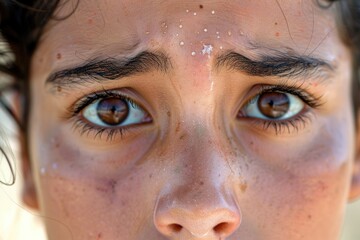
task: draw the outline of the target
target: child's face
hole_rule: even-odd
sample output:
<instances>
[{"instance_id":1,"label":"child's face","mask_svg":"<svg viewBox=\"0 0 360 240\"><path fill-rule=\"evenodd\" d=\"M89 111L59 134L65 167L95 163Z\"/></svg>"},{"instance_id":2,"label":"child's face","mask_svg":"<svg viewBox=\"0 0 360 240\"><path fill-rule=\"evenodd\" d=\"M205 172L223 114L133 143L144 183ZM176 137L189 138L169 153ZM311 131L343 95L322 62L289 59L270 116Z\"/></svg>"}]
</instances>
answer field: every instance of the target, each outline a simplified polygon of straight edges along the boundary
<instances>
[{"instance_id":1,"label":"child's face","mask_svg":"<svg viewBox=\"0 0 360 240\"><path fill-rule=\"evenodd\" d=\"M31 69L31 103L29 148L38 201L51 240L78 239L240 239L253 240L338 239L345 205L351 189L351 180L355 159L355 135L351 97L351 61L349 51L340 40L333 8L322 10L312 1L147 1L89 0L81 1L75 13L64 20L50 22L33 58ZM68 15L77 1L70 1L57 12L58 17ZM27 181L27 189L31 188L31 181Z\"/></svg>"}]
</instances>

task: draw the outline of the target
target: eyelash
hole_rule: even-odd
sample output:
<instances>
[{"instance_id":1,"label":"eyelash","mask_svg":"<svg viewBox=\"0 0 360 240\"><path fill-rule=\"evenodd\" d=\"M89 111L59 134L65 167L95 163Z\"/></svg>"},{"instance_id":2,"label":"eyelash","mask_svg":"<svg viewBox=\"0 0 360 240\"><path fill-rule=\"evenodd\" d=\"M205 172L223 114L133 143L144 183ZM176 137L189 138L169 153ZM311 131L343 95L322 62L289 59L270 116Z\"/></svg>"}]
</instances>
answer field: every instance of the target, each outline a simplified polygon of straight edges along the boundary
<instances>
[{"instance_id":1,"label":"eyelash","mask_svg":"<svg viewBox=\"0 0 360 240\"><path fill-rule=\"evenodd\" d=\"M117 127L112 128L108 127L95 126L89 123L81 117L79 115L84 108L95 101L99 99L106 98L115 97L128 102L130 104L135 108L139 108L139 105L130 98L122 94L115 90L114 91L104 90L101 92L97 92L89 95L85 97L78 102L71 106L68 110L68 119L74 119L74 129L79 129L81 135L94 133L94 138L102 138L103 134L106 134L106 141L112 141L118 134L122 138L126 133L132 129L136 128L136 125Z\"/></svg>"},{"instance_id":2,"label":"eyelash","mask_svg":"<svg viewBox=\"0 0 360 240\"><path fill-rule=\"evenodd\" d=\"M94 138L98 137L102 138L103 134L106 134L106 140L110 141L119 134L122 138L129 130L136 128L136 125L112 128L106 127L94 126L79 116L82 110L90 104L99 99L104 98L115 97L128 102L135 108L139 107L132 99L116 91L102 90L104 91L91 94L85 97L73 105L68 110L68 119L74 119L74 129L80 129L80 134L82 135L86 134L88 135L94 132ZM294 117L289 119L281 120L268 120L256 118L250 118L253 124L261 126L263 130L268 130L271 126L274 130L276 135L281 134L285 129L289 133L294 130L298 131L301 124L304 128L311 120L310 114L312 114L312 111L303 111ZM245 106L254 101L255 97L270 92L283 92L295 95L301 99L308 106L313 109L319 108L323 103L320 97L315 97L298 88L298 87L286 85L262 85L255 95L243 106ZM241 112L237 117L247 117L245 116L241 116Z\"/></svg>"},{"instance_id":3,"label":"eyelash","mask_svg":"<svg viewBox=\"0 0 360 240\"><path fill-rule=\"evenodd\" d=\"M279 120L272 120L256 118L249 118L254 125L258 125L264 130L268 130L271 126L274 130L276 135L283 133L285 129L289 134L293 131L298 131L300 127L305 127L311 120L311 114L313 114L313 111L308 110L301 112L294 117L289 119ZM246 106L256 99L256 96L259 96L265 93L278 92L282 92L292 94L300 98L306 105L312 109L317 109L325 103L322 101L322 97L316 97L299 88L300 87L278 84L280 85L262 85L255 95L243 106ZM247 117L241 115L241 109L238 118Z\"/></svg>"}]
</instances>

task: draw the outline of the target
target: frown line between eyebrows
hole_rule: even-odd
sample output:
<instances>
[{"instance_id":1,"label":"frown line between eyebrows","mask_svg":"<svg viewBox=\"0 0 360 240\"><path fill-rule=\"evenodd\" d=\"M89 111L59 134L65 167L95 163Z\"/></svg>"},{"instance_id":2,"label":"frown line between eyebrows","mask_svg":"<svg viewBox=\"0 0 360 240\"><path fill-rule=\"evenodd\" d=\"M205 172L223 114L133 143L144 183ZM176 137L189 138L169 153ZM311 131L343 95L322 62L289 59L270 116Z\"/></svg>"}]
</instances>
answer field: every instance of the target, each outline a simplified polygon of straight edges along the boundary
<instances>
[{"instance_id":1,"label":"frown line between eyebrows","mask_svg":"<svg viewBox=\"0 0 360 240\"><path fill-rule=\"evenodd\" d=\"M230 70L234 70L242 72L250 76L263 77L272 77L301 79L308 78L326 78L334 72L335 67L329 63L321 59L307 56L282 54L264 56L264 55L259 58L261 60L254 60L235 52L227 52L218 56L217 57L215 63L215 69L219 69L224 67Z\"/></svg>"},{"instance_id":2,"label":"frown line between eyebrows","mask_svg":"<svg viewBox=\"0 0 360 240\"><path fill-rule=\"evenodd\" d=\"M115 58L107 58L103 59L97 58L88 61L82 65L71 68L65 69L53 73L46 79L45 85L51 85L51 89L59 87L67 87L67 88L96 82L96 83L109 80L113 80L155 70L163 72L167 72L171 66L170 60L165 53L144 51L131 58L123 58L119 59Z\"/></svg>"}]
</instances>

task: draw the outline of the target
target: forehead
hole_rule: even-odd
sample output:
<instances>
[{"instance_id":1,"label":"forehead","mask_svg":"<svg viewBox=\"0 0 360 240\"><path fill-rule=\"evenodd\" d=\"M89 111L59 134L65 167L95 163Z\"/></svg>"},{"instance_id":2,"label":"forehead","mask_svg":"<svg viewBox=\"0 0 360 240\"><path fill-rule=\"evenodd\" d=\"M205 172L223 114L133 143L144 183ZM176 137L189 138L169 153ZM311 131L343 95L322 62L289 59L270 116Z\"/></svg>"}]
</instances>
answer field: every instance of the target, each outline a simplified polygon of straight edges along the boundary
<instances>
[{"instance_id":1,"label":"forehead","mask_svg":"<svg viewBox=\"0 0 360 240\"><path fill-rule=\"evenodd\" d=\"M284 1L275 0L257 1L244 0L238 1L144 1L110 0L104 1L86 0L80 1L78 5L71 1L64 3L55 14L59 17L69 15L76 6L76 11L64 20L51 22L48 26L40 45L40 50L50 51L55 49L73 54L76 49L77 54L85 57L98 51L111 54L118 49L118 54L137 46L141 48L161 48L175 49L180 46L189 52L196 51L204 44L211 44L216 50L228 47L254 51L261 50L278 50L290 52L294 51L305 55L315 54L326 55L331 61L332 53L326 50L336 43L333 36L337 37L337 32L335 27L334 8L322 9L312 0ZM52 56L56 55L55 51L51 52Z\"/></svg>"}]
</instances>

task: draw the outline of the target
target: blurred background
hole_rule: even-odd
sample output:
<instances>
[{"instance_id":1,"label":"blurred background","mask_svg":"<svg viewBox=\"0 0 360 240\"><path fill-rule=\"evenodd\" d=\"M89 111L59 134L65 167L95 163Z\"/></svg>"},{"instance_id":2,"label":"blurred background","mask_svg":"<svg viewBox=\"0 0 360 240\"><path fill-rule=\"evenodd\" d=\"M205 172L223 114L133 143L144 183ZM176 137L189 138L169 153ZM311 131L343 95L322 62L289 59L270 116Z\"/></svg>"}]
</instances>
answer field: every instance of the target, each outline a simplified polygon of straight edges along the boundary
<instances>
[{"instance_id":1,"label":"blurred background","mask_svg":"<svg viewBox=\"0 0 360 240\"><path fill-rule=\"evenodd\" d=\"M0 109L0 136L6 136L6 140L0 137L0 146L1 146L8 150L11 148L13 154L10 154L12 163L15 169L16 175L16 183L12 186L6 186L0 183L0 240L46 240L41 216L27 208L21 203L21 192L22 178L19 164L15 157L19 154L19 149L16 143L16 127L9 117ZM342 237L341 240L360 240L360 199L359 201L348 205L347 210ZM0 155L0 180L7 182L11 182L11 177L9 168L4 157Z\"/></svg>"}]
</instances>

